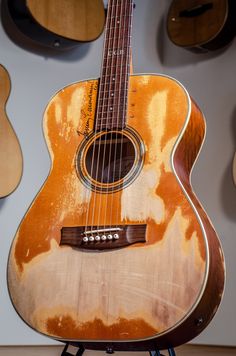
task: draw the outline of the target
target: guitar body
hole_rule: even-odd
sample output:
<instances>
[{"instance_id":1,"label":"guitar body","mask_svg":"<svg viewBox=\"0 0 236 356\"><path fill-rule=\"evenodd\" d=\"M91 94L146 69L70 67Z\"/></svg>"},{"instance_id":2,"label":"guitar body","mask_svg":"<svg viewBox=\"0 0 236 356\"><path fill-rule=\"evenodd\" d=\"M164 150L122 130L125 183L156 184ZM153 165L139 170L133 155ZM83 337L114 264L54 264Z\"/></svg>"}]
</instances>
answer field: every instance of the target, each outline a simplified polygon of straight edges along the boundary
<instances>
[{"instance_id":1,"label":"guitar body","mask_svg":"<svg viewBox=\"0 0 236 356\"><path fill-rule=\"evenodd\" d=\"M6 114L6 103L9 96L10 90L10 80L9 75L6 69L0 64L0 173L0 198L7 196L15 190L19 183L22 175L22 169L23 163L22 154L20 146L18 139L8 118Z\"/></svg>"},{"instance_id":2,"label":"guitar body","mask_svg":"<svg viewBox=\"0 0 236 356\"><path fill-rule=\"evenodd\" d=\"M19 42L23 40L34 43L40 46L62 50L70 49L78 45L79 43L92 41L99 37L103 30L105 19L105 12L102 0L42 0L38 1L32 0L2 0L3 23L5 28L10 37Z\"/></svg>"},{"instance_id":3,"label":"guitar body","mask_svg":"<svg viewBox=\"0 0 236 356\"><path fill-rule=\"evenodd\" d=\"M179 83L165 76L139 75L130 77L126 128L119 133L124 141L130 141L134 148L123 160L127 159L128 174L108 184L104 184L100 176L99 183L88 174L91 146L95 139L93 131L98 87L98 80L79 82L64 88L53 97L46 109L44 119L44 132L52 162L49 176L20 224L11 248L8 265L8 283L10 295L15 309L26 323L39 332L55 339L72 343L81 342L91 349L138 350L172 347L190 340L204 329L215 313L222 297L224 285L224 260L219 241L211 224L191 189L190 173L204 138L205 126L202 114ZM126 240L87 241L85 234L81 243L79 230L85 226L92 230L97 226L108 228L123 227L118 232L122 238L124 231L131 231ZM110 145L107 136L104 145Z\"/></svg>"},{"instance_id":4,"label":"guitar body","mask_svg":"<svg viewBox=\"0 0 236 356\"><path fill-rule=\"evenodd\" d=\"M234 0L174 0L170 6L167 18L167 32L170 39L175 45L197 52L212 51L224 47L232 41L235 35L235 25L234 16L236 9L236 5Z\"/></svg>"}]
</instances>

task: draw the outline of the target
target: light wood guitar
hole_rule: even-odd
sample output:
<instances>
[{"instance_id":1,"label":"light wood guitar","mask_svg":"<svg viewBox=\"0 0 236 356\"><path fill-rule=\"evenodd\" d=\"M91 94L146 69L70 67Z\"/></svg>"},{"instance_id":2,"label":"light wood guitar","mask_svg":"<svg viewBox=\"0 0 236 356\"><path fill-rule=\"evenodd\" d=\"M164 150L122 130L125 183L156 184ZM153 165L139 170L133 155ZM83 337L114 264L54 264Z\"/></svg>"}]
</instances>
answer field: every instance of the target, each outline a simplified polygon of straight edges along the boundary
<instances>
[{"instance_id":1,"label":"light wood guitar","mask_svg":"<svg viewBox=\"0 0 236 356\"><path fill-rule=\"evenodd\" d=\"M102 33L104 27L105 15L103 0L12 0L3 0L3 24L8 34L12 37L17 40L14 35L18 35L18 40L20 40L19 35L23 35L25 39L31 40L37 44L46 47L61 49L63 50L73 48L82 42L86 42L94 40Z\"/></svg>"},{"instance_id":2,"label":"light wood guitar","mask_svg":"<svg viewBox=\"0 0 236 356\"><path fill-rule=\"evenodd\" d=\"M10 90L10 80L9 75L6 69L0 64L0 198L4 197L8 195L15 190L19 183L21 178L22 172L22 166L23 162L21 150L19 142L11 124L6 114L6 103L9 96Z\"/></svg>"},{"instance_id":3,"label":"light wood guitar","mask_svg":"<svg viewBox=\"0 0 236 356\"><path fill-rule=\"evenodd\" d=\"M196 52L209 51L218 50L218 49L227 45L232 41L236 33L235 20L236 4L234 0L173 0L169 9L167 20L167 31L170 39L175 45L189 49Z\"/></svg>"},{"instance_id":4,"label":"light wood guitar","mask_svg":"<svg viewBox=\"0 0 236 356\"><path fill-rule=\"evenodd\" d=\"M27 212L16 234L10 253L8 267L8 284L12 301L21 318L34 329L57 340L83 343L86 348L105 350L151 350L176 346L189 340L199 334L208 324L214 315L221 300L224 287L224 260L220 242L205 212L192 191L190 180L190 174L205 135L205 123L201 112L180 83L164 75L130 75L130 39L133 5L132 0L109 0L101 78L71 84L58 92L48 104L44 118L44 132L50 153L52 164L48 178Z\"/></svg>"}]
</instances>

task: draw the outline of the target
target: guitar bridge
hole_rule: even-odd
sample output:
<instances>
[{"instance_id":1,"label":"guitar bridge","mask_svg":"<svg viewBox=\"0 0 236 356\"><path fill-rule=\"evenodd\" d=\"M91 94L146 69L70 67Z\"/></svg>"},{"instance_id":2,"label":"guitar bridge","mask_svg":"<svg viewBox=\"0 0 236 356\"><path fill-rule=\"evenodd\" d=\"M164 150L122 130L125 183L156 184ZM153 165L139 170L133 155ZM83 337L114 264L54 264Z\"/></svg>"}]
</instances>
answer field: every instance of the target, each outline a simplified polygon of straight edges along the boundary
<instances>
[{"instance_id":1,"label":"guitar bridge","mask_svg":"<svg viewBox=\"0 0 236 356\"><path fill-rule=\"evenodd\" d=\"M78 248L84 250L107 250L119 248L131 245L137 243L146 243L146 225L144 224L142 225L131 225L107 226L88 226L66 227L61 228L61 236L60 245L67 245Z\"/></svg>"}]
</instances>

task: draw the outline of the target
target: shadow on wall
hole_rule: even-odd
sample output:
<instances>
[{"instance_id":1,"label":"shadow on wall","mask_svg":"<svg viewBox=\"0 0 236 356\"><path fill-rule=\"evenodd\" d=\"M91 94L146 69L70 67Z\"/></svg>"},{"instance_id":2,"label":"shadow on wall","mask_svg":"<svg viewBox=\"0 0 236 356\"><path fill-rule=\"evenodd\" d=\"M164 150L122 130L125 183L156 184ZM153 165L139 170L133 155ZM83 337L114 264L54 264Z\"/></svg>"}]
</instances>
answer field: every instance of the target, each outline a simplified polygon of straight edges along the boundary
<instances>
[{"instance_id":1,"label":"shadow on wall","mask_svg":"<svg viewBox=\"0 0 236 356\"><path fill-rule=\"evenodd\" d=\"M221 198L223 209L228 218L232 221L236 221L236 187L233 180L232 166L234 154L235 152L233 151L230 157L225 157L228 163L226 169L223 173L222 177L221 192ZM232 113L231 122L231 129L232 139L234 143L234 148L236 152L236 106Z\"/></svg>"},{"instance_id":2,"label":"shadow on wall","mask_svg":"<svg viewBox=\"0 0 236 356\"><path fill-rule=\"evenodd\" d=\"M4 197L2 198L0 198L0 210L3 208L5 201Z\"/></svg>"}]
</instances>

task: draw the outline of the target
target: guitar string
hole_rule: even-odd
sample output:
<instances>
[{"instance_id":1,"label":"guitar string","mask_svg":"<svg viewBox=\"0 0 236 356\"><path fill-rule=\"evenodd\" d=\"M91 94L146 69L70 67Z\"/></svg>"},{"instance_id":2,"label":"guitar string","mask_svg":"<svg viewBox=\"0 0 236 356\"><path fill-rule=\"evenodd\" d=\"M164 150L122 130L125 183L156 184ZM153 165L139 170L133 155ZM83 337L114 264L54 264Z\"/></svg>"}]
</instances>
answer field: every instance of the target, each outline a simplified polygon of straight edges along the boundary
<instances>
[{"instance_id":1,"label":"guitar string","mask_svg":"<svg viewBox=\"0 0 236 356\"><path fill-rule=\"evenodd\" d=\"M123 107L122 128L122 133L123 133L123 128L125 126L127 114L128 92L129 79L130 69L130 62L131 40L131 28L133 8L132 0L128 0L126 3L125 13L128 13L128 17L125 17L126 21L124 28L125 29L123 35L123 43L125 43L127 47L127 53L125 57L125 81L126 79L125 86L125 91L126 95L123 96ZM118 161L119 163L119 177L118 179L120 182L121 178L122 166L123 158L122 160L124 133L121 137L120 157ZM117 209L117 214L116 219L118 222L118 215L120 211L120 215L121 213L121 207L120 206L120 210ZM122 60L122 64L123 64L123 58ZM123 68L123 65L120 67ZM120 203L121 205L121 200ZM120 217L121 220L121 215Z\"/></svg>"},{"instance_id":2,"label":"guitar string","mask_svg":"<svg viewBox=\"0 0 236 356\"><path fill-rule=\"evenodd\" d=\"M113 101L118 110L114 110L112 115L113 119L112 121L114 126L115 119L115 115L117 115L116 124L115 138L113 154L113 161L111 161L111 151L113 139L110 145L109 155L108 170L108 176L110 176L110 169L113 165L113 171L112 179L111 183L114 183L115 179L116 166L117 144L118 130L119 126L120 102L120 85L121 79L120 74L121 66L119 67L120 58L120 57L124 57L119 55L119 50L124 48L120 44L120 39L122 31L122 14L124 14L124 10L123 7L125 3L122 1L116 6L119 10L119 15L115 17L119 20L115 20L114 31L115 36L114 37L113 42L112 65L112 69L113 67L115 72L114 75L116 77L116 81L115 90L118 81L119 90L118 88L117 95L113 95ZM106 205L104 221L104 229L105 227L108 211L109 209L110 215L110 224L107 224L111 229L112 225L112 217L114 197L114 188L111 188L112 193L109 195L110 201L110 209L107 204L108 200L109 187L107 185L106 198ZM115 55L114 50L118 51ZM122 43L123 45L123 40Z\"/></svg>"},{"instance_id":3,"label":"guitar string","mask_svg":"<svg viewBox=\"0 0 236 356\"><path fill-rule=\"evenodd\" d=\"M102 67L101 65L100 80L98 89L97 104L97 110L95 118L94 133L94 138L95 138L98 131L99 123L99 110L102 106L102 113L103 111L103 91L100 86L104 83L102 77L104 69L107 65L107 59L105 58L106 46L109 29L109 25L108 21L110 21L112 16L111 15L112 8L108 2L107 17L105 31L103 46ZM88 194L86 194L86 202L89 198L89 195L91 195L91 202L89 199L89 202L86 214L85 230L85 234L88 230L88 222L90 213L92 210L92 216L90 226L92 231L93 225L94 213L96 201L96 185L95 188L95 193L91 194L92 182L90 190L88 190ZM95 150L96 145L95 143L96 139L95 139L92 145L92 158L91 167L90 172L91 170L91 176L92 180L94 166ZM86 233L85 236L87 236Z\"/></svg>"},{"instance_id":4,"label":"guitar string","mask_svg":"<svg viewBox=\"0 0 236 356\"><path fill-rule=\"evenodd\" d=\"M102 200L104 196L105 201L103 207L104 211L103 226L104 230L106 226L106 218L108 206L109 181L110 169L111 154L112 144L112 134L114 122L114 113L115 113L114 109L116 96L115 95L111 96L111 91L116 88L117 80L116 70L116 66L114 66L114 52L116 49L117 19L120 19L121 15L119 12L119 5L121 5L121 1L119 4L113 5L115 9L114 26L113 25L113 21L111 21L111 30L110 34L112 43L112 49L109 48L108 52L108 57L110 57L110 61L109 64L111 64L109 71L108 78L108 84L109 90L108 88L109 93L107 101L107 111L108 109L107 116L110 111L109 109L112 108L111 112L112 120L111 119L112 125L111 136L109 142L109 150L108 154L109 154L108 162L106 167L104 167L105 163L105 159L106 155L105 152L107 148L107 139L105 140L102 167L102 182L103 180L103 176L105 169L108 180L106 184L106 194L101 194L99 202L99 214L101 214L102 208ZM113 78L115 78L114 84L113 82ZM110 50L112 55L109 55ZM119 25L118 28L119 30Z\"/></svg>"},{"instance_id":5,"label":"guitar string","mask_svg":"<svg viewBox=\"0 0 236 356\"><path fill-rule=\"evenodd\" d=\"M104 42L104 49L103 60L102 73L101 71L102 78L103 90L106 89L107 83L107 73L109 66L108 67L109 61L109 57L108 55L110 46L112 25L111 27L112 22L112 18L114 14L114 8L112 0L110 0L108 4L109 8L111 9L109 19L109 24L107 21L106 29L108 36L108 42L107 40L107 36L105 41ZM104 95L103 93L102 100L102 108L101 113L99 113L98 112L97 118L97 122L100 115L101 114L100 121L100 133L98 147L97 159L96 174L95 181L99 180L98 179L98 172L101 147L101 142L103 134L104 133L101 133L104 120L105 122L104 114L104 110L106 114L106 112L104 102ZM97 221L96 225L94 221L95 217L95 213L97 201L97 192L96 183L95 185L94 195L95 197L95 201L93 205L91 224L91 230L93 230L94 226L97 225L97 229L98 229L100 217L101 217L101 210L100 203L99 205ZM105 145L106 140L105 140L103 148L103 156L104 158L106 143ZM102 192L100 192L99 201L102 199ZM107 127L105 125L105 136L107 132ZM102 176L101 183L103 179L103 169L102 171ZM102 91L100 91L100 92L102 96Z\"/></svg>"},{"instance_id":6,"label":"guitar string","mask_svg":"<svg viewBox=\"0 0 236 356\"><path fill-rule=\"evenodd\" d=\"M118 160L116 156L117 154L117 148L114 155L114 162L118 161L119 167L119 171L117 183L121 180L122 160L123 142L123 129L125 121L126 113L125 106L127 99L127 93L126 89L127 85L127 69L128 59L127 57L128 53L127 51L124 55L117 59L117 63L118 61L120 66L119 76L118 103L119 103L117 117L117 127L119 126L120 110L122 114L121 132L120 147L120 156ZM126 30L129 34L129 28L127 28L128 21L126 21L127 17L127 0L122 4L124 4L123 15L124 13L123 20L123 26L121 22L120 24L119 39L119 43L122 43L121 47L124 50L128 51L128 37L126 39ZM118 227L118 223L121 219L121 215L119 218L118 214L121 213L121 206L120 209L116 209L117 211L115 220L116 222L116 227ZM113 207L114 197L114 188L113 190L111 200L111 204ZM118 133L116 130L116 142L115 147L117 147L118 141ZM113 177L113 184L115 181L115 177L116 171L114 166ZM110 227L112 224L112 213L110 216ZM121 106L121 93L123 96L123 103ZM123 84L122 80L123 74L125 79ZM125 73L123 73L123 68L125 68ZM125 59L125 65L123 64ZM126 42L127 39L127 44Z\"/></svg>"},{"instance_id":7,"label":"guitar string","mask_svg":"<svg viewBox=\"0 0 236 356\"><path fill-rule=\"evenodd\" d=\"M117 1L116 6L116 14L114 23L113 36L113 43L111 57L110 79L109 88L115 90L117 86L117 81L120 90L120 83L121 79L120 75L120 69L118 65L119 61L119 55L115 55L115 51L119 51L116 53L119 53L120 43L120 38L122 18L122 12L123 8L124 0L120 0L122 1ZM116 135L117 137L117 133L119 126L118 124L119 116L117 116L117 124L114 128L115 116L117 114L117 110L112 110L112 127L111 131L109 152L108 171L107 175L110 183L110 176L111 154L111 148L113 144L113 133L115 128ZM109 104L111 101L114 109L116 103L119 111L120 97L120 92L118 91L116 95L110 96L109 94L108 100ZM110 300L111 302L112 297L111 293L108 293L107 298L107 304L106 308L107 312L107 320L109 320ZM104 226L105 229L107 210L108 212L108 205L107 207L109 187L107 183L106 200L105 211ZM108 283L111 284L112 275L111 270L109 270L108 278ZM112 263L112 257L113 256L109 255L107 261L109 267ZM113 163L113 177L115 173L116 161L114 156ZM110 212L114 208L110 202ZM115 150L116 152L117 141L116 139L115 146ZM115 79L114 85L112 85L113 79L114 77ZM117 29L119 34L117 35ZM108 103L108 105L108 109L110 107Z\"/></svg>"}]
</instances>

